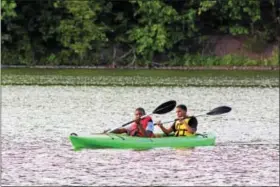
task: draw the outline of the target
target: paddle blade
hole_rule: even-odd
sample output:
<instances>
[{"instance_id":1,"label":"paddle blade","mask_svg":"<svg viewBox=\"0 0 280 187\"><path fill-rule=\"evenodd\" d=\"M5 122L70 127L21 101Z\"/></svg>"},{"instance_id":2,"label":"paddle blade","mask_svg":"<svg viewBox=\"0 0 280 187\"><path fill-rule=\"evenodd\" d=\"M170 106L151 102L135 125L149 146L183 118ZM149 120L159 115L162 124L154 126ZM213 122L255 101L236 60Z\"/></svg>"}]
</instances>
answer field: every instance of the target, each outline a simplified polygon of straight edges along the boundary
<instances>
[{"instance_id":1,"label":"paddle blade","mask_svg":"<svg viewBox=\"0 0 280 187\"><path fill-rule=\"evenodd\" d=\"M227 106L223 106L215 108L214 109L207 113L207 115L217 115L230 112L231 110L231 108Z\"/></svg>"},{"instance_id":2,"label":"paddle blade","mask_svg":"<svg viewBox=\"0 0 280 187\"><path fill-rule=\"evenodd\" d=\"M167 113L171 111L175 108L176 104L176 101L172 100L171 100L169 101L168 101L162 104L156 108L153 112L153 114L163 114Z\"/></svg>"}]
</instances>

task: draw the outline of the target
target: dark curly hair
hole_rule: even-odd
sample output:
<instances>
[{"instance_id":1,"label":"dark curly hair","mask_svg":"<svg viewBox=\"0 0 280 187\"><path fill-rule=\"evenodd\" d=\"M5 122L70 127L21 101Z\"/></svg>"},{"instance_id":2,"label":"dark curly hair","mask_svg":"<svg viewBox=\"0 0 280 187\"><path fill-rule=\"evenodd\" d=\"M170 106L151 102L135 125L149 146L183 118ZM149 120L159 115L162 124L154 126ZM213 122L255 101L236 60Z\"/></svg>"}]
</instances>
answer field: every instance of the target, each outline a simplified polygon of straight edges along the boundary
<instances>
[{"instance_id":1,"label":"dark curly hair","mask_svg":"<svg viewBox=\"0 0 280 187\"><path fill-rule=\"evenodd\" d=\"M186 105L181 104L179 105L175 108L179 108L185 111L187 111L187 109Z\"/></svg>"},{"instance_id":2,"label":"dark curly hair","mask_svg":"<svg viewBox=\"0 0 280 187\"><path fill-rule=\"evenodd\" d=\"M138 111L143 115L145 115L146 114L144 109L140 107L135 110Z\"/></svg>"}]
</instances>

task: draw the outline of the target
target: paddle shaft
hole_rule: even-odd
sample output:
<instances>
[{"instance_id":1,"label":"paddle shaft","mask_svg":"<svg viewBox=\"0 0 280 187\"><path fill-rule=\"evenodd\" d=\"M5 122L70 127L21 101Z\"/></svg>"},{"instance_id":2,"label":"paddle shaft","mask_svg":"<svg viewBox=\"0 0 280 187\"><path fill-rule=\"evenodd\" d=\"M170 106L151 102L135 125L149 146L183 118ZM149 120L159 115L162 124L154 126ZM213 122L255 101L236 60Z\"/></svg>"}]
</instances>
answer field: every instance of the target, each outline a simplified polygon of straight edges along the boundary
<instances>
[{"instance_id":1,"label":"paddle shaft","mask_svg":"<svg viewBox=\"0 0 280 187\"><path fill-rule=\"evenodd\" d=\"M126 123L121 126L124 127L136 121L134 120L131 121ZM152 112L152 114L141 116L141 120L142 119L153 114Z\"/></svg>"},{"instance_id":2,"label":"paddle shaft","mask_svg":"<svg viewBox=\"0 0 280 187\"><path fill-rule=\"evenodd\" d=\"M205 114L205 113L203 114L197 115L194 117L197 117L207 115L217 115L226 113L231 111L231 108L226 106L220 106L222 107L218 107L214 109L213 109L209 112ZM162 123L167 123L174 122L174 120L170 121L164 122Z\"/></svg>"},{"instance_id":3,"label":"paddle shaft","mask_svg":"<svg viewBox=\"0 0 280 187\"><path fill-rule=\"evenodd\" d=\"M121 126L122 127L124 127L136 121L134 120L131 121L126 123ZM141 116L141 120L142 119L146 117L153 114L152 112L152 114ZM110 132L114 131L115 130L121 128L119 127L114 129L109 131Z\"/></svg>"},{"instance_id":4,"label":"paddle shaft","mask_svg":"<svg viewBox=\"0 0 280 187\"><path fill-rule=\"evenodd\" d=\"M163 124L170 123L175 121L177 120L171 120L173 121L168 121L161 123ZM194 117L204 116L202 115L208 115L206 114L201 114Z\"/></svg>"}]
</instances>

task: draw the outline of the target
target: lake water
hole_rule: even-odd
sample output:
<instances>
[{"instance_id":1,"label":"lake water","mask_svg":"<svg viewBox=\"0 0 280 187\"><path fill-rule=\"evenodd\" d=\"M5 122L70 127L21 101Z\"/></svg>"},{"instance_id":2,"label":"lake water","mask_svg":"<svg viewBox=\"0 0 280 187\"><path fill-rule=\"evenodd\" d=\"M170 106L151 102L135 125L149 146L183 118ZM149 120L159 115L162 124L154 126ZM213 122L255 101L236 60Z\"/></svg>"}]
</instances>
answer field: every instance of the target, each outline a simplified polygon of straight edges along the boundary
<instances>
[{"instance_id":1,"label":"lake water","mask_svg":"<svg viewBox=\"0 0 280 187\"><path fill-rule=\"evenodd\" d=\"M89 185L93 186L112 185L122 185L137 186L144 185L185 186L200 185L204 186L227 185L258 185L279 186L279 88L237 87L126 87L86 87L50 86L46 87L36 86L2 86L2 181L2 185L19 185L26 186L45 185ZM203 114L218 106L225 105L232 107L232 112L216 116L202 116L198 118L199 124L198 132L214 132L217 137L217 145L212 147L199 147L192 149L176 149L166 148L143 151L125 150L85 150L74 152L67 137L72 131L82 136L100 132L106 129L117 127L133 118L134 109L140 106L144 107L147 113L151 113L158 105L173 98L179 103L186 104L191 115ZM153 115L154 120L170 121L175 117L175 110L165 115ZM156 132L160 132L159 128L155 127Z\"/></svg>"}]
</instances>

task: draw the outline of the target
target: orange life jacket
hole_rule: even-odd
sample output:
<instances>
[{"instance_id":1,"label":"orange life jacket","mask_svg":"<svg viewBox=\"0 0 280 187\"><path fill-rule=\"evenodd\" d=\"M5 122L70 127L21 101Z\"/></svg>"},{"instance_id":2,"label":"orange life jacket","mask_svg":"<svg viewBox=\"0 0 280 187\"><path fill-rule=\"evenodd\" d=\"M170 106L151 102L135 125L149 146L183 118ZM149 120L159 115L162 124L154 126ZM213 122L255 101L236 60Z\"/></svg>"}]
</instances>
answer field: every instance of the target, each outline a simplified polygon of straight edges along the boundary
<instances>
[{"instance_id":1,"label":"orange life jacket","mask_svg":"<svg viewBox=\"0 0 280 187\"><path fill-rule=\"evenodd\" d=\"M131 127L132 130L130 131L129 135L131 136L135 136L137 133L137 136L143 137L146 135L142 134L143 133L139 130L138 129L137 124L134 122ZM145 131L148 124L149 121L152 121L152 118L149 116L146 117L142 119L141 119L140 123L142 126Z\"/></svg>"}]
</instances>

